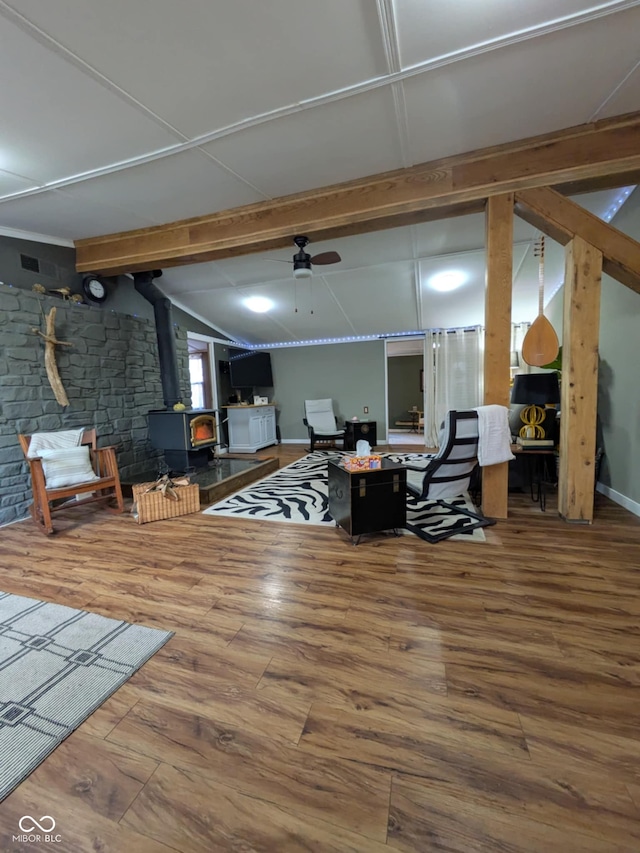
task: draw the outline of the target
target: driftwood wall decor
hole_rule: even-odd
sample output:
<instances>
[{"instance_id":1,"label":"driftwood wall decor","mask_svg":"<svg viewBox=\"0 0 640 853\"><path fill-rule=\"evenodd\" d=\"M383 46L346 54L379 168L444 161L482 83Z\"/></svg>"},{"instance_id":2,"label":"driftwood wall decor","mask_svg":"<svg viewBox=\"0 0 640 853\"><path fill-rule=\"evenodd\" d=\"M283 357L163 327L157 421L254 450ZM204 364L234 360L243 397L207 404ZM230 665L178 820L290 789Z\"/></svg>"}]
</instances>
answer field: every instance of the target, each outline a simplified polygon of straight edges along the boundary
<instances>
[{"instance_id":1,"label":"driftwood wall decor","mask_svg":"<svg viewBox=\"0 0 640 853\"><path fill-rule=\"evenodd\" d=\"M32 331L42 337L45 341L45 367L48 378L56 399L59 404L63 406L69 406L69 401L60 377L55 359L55 345L68 346L72 346L72 343L57 340L55 336L55 319L57 310L54 306L46 317L46 330L44 334L38 328L33 328Z\"/></svg>"}]
</instances>

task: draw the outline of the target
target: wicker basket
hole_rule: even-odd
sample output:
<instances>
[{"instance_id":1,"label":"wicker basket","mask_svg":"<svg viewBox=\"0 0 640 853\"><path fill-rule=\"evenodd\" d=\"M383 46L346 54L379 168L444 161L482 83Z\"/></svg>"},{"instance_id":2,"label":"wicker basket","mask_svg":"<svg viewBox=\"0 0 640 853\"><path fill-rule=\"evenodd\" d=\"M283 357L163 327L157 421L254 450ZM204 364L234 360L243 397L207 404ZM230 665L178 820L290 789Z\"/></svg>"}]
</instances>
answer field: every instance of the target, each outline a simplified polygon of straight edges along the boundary
<instances>
[{"instance_id":1,"label":"wicker basket","mask_svg":"<svg viewBox=\"0 0 640 853\"><path fill-rule=\"evenodd\" d=\"M132 512L138 524L142 524L155 521L168 519L196 512L200 510L199 489L198 484L192 484L174 487L179 499L177 501L165 496L161 491L145 491L155 484L152 482L136 484L132 485L133 503Z\"/></svg>"}]
</instances>

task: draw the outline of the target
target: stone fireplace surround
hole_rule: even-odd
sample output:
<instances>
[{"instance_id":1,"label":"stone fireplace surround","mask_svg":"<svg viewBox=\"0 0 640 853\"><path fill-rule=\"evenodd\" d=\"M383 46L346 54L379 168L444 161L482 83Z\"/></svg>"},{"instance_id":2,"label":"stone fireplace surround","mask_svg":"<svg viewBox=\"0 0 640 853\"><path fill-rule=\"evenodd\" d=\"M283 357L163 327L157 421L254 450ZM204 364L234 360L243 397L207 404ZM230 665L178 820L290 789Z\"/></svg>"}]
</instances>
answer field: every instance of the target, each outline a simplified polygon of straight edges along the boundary
<instances>
[{"instance_id":1,"label":"stone fireplace surround","mask_svg":"<svg viewBox=\"0 0 640 853\"><path fill-rule=\"evenodd\" d=\"M31 494L28 469L17 439L17 434L83 427L96 427L100 445L114 444L117 448L118 464L122 480L132 478L157 464L162 452L152 447L148 431L148 413L163 406L163 396L155 322L88 305L79 305L50 296L0 284L0 332L3 342L0 360L0 525L27 517ZM44 327L43 314L47 314L51 307L57 307L56 332L58 339L72 342L72 347L56 347L56 362L70 405L65 408L56 402L45 371L43 340L31 330ZM185 404L189 403L187 331L174 326L179 381Z\"/></svg>"}]
</instances>

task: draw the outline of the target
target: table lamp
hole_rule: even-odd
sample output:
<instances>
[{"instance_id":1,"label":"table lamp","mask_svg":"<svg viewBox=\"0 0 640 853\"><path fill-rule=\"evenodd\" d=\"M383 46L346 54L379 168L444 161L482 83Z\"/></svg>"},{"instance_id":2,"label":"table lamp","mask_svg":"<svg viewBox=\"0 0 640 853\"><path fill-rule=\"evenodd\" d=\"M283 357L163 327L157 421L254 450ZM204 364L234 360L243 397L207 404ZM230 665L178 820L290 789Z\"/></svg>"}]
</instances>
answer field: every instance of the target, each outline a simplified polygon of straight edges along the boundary
<instances>
[{"instance_id":1,"label":"table lamp","mask_svg":"<svg viewBox=\"0 0 640 853\"><path fill-rule=\"evenodd\" d=\"M511 398L511 403L526 405L520 415L523 425L519 433L521 438L541 440L545 439L545 430L543 426L546 419L545 405L550 404L556 404L560 402L560 393L557 372L521 374L515 375Z\"/></svg>"}]
</instances>

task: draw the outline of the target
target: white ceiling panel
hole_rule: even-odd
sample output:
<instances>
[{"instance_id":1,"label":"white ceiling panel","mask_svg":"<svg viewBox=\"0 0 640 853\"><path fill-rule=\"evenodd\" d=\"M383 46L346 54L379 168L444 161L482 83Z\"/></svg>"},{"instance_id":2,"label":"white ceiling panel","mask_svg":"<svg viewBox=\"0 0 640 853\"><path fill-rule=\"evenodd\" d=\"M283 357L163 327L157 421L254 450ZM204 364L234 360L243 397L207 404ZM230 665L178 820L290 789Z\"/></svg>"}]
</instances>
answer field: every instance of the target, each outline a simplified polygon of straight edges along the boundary
<instances>
[{"instance_id":1,"label":"white ceiling panel","mask_svg":"<svg viewBox=\"0 0 640 853\"><path fill-rule=\"evenodd\" d=\"M57 237L72 240L104 233L147 227L153 223L127 211L94 202L83 201L71 197L63 191L51 191L23 198L0 203L0 225L45 234L50 234Z\"/></svg>"},{"instance_id":2,"label":"white ceiling panel","mask_svg":"<svg viewBox=\"0 0 640 853\"><path fill-rule=\"evenodd\" d=\"M239 285L259 284L269 282L277 282L285 279L289 281L292 277L292 264L285 259L291 260L295 248L292 244L292 250L277 250L264 253L245 255L234 258L224 259L215 262L219 272L227 279L230 284Z\"/></svg>"},{"instance_id":3,"label":"white ceiling panel","mask_svg":"<svg viewBox=\"0 0 640 853\"><path fill-rule=\"evenodd\" d=\"M603 105L598 113L597 118L607 118L626 113L640 110L640 61L635 66L635 70L632 71L622 84Z\"/></svg>"},{"instance_id":4,"label":"white ceiling panel","mask_svg":"<svg viewBox=\"0 0 640 853\"><path fill-rule=\"evenodd\" d=\"M370 267L382 264L410 259L414 257L412 232L410 227L402 227L352 236L346 238L334 239L311 244L312 254L333 250L337 251L341 255L342 261L338 264L323 268L326 272L331 273L364 267Z\"/></svg>"},{"instance_id":5,"label":"white ceiling panel","mask_svg":"<svg viewBox=\"0 0 640 853\"><path fill-rule=\"evenodd\" d=\"M474 250L484 245L485 235L485 217L483 213L464 216L423 223L414 226L416 237L417 257L425 257Z\"/></svg>"},{"instance_id":6,"label":"white ceiling panel","mask_svg":"<svg viewBox=\"0 0 640 853\"><path fill-rule=\"evenodd\" d=\"M270 196L279 196L399 168L403 165L402 161L392 96L389 87L376 90L283 117L276 122L261 124L204 146L205 150Z\"/></svg>"},{"instance_id":7,"label":"white ceiling panel","mask_svg":"<svg viewBox=\"0 0 640 853\"><path fill-rule=\"evenodd\" d=\"M4 167L14 173L31 176L43 183L74 175L148 153L175 144L176 137L43 45L31 38L10 22L1 19L3 38L0 56L0 74L3 84L0 88L0 113L3 117L2 140Z\"/></svg>"},{"instance_id":8,"label":"white ceiling panel","mask_svg":"<svg viewBox=\"0 0 640 853\"><path fill-rule=\"evenodd\" d=\"M108 176L98 177L69 187L65 190L70 196L82 200L107 203L136 214L158 224L210 213L214 211L243 205L263 200L262 196L201 152L195 150L180 153Z\"/></svg>"},{"instance_id":9,"label":"white ceiling panel","mask_svg":"<svg viewBox=\"0 0 640 853\"><path fill-rule=\"evenodd\" d=\"M245 307L242 302L248 296L262 294L262 288L242 288L217 291L210 297L205 294L197 293L182 297L181 301L202 315L211 318L217 327L224 330L238 340L253 343L270 343L281 341L307 340L327 336L327 328L331 337L350 336L354 334L353 327L337 307L334 299L324 283L319 279L300 281L291 281L277 283L269 290L269 295L275 302L274 310L266 314L256 314ZM251 331L250 338L245 334L248 327Z\"/></svg>"},{"instance_id":10,"label":"white ceiling panel","mask_svg":"<svg viewBox=\"0 0 640 853\"><path fill-rule=\"evenodd\" d=\"M382 75L387 70L378 27L376 4L366 0L271 0L267 3L244 0L212 3L201 0L135 0L112 0L92 4L88 15L86 0L58 0L54 5L34 0L15 0L19 11L186 135L199 135L243 120L249 115L259 115Z\"/></svg>"},{"instance_id":11,"label":"white ceiling panel","mask_svg":"<svg viewBox=\"0 0 640 853\"><path fill-rule=\"evenodd\" d=\"M406 80L404 86L408 117L411 161L416 163L544 133L586 122L628 72L637 59L640 6L606 18L488 53ZM624 22L626 28L614 30L614 17L619 25ZM614 43L608 44L607 32L611 29Z\"/></svg>"},{"instance_id":12,"label":"white ceiling panel","mask_svg":"<svg viewBox=\"0 0 640 853\"><path fill-rule=\"evenodd\" d=\"M457 264L454 269L464 271L468 280L456 290L448 292L439 292L432 289L428 283L433 275L453 269L451 263L448 259L431 258L422 260L419 265L421 296L421 328L449 328L475 325L484 323L485 255L485 251L481 251L465 253L463 264Z\"/></svg>"},{"instance_id":13,"label":"white ceiling panel","mask_svg":"<svg viewBox=\"0 0 640 853\"><path fill-rule=\"evenodd\" d=\"M449 0L445 3L430 4L414 0L393 0L402 68L409 68L432 59L505 38L511 34L520 36L527 31L533 30L551 22L586 13L590 10L602 8L602 4L587 0L535 0L524 3L513 4L513 0L493 0L489 3L479 3L475 0ZM615 7L627 5L625 0L607 5Z\"/></svg>"},{"instance_id":14,"label":"white ceiling panel","mask_svg":"<svg viewBox=\"0 0 640 853\"><path fill-rule=\"evenodd\" d=\"M164 270L162 279L156 282L162 291L167 295L175 295L187 292L205 292L230 287L232 282L222 273L216 262L209 262L182 267L171 267Z\"/></svg>"},{"instance_id":15,"label":"white ceiling panel","mask_svg":"<svg viewBox=\"0 0 640 853\"><path fill-rule=\"evenodd\" d=\"M485 214L474 214L424 223L413 226L415 230L417 257L452 254L473 250L485 245ZM622 203L632 188L622 188L578 195L571 197L574 202L604 220L606 214L617 202ZM514 234L514 243L533 240L537 233L535 228L516 215L513 222ZM390 231L386 234L394 234Z\"/></svg>"},{"instance_id":16,"label":"white ceiling panel","mask_svg":"<svg viewBox=\"0 0 640 853\"><path fill-rule=\"evenodd\" d=\"M199 293L189 294L181 297L179 301L183 309L197 316L201 316L230 338L241 343L256 344L285 340L292 340L291 336L286 335L269 315L256 315L251 321L251 336L246 335L247 327L243 321L242 314L233 306L228 304L230 294L226 291L220 291L215 296L214 300L204 294Z\"/></svg>"},{"instance_id":17,"label":"white ceiling panel","mask_svg":"<svg viewBox=\"0 0 640 853\"><path fill-rule=\"evenodd\" d=\"M421 224L415 226L418 257L451 254L473 250L484 246L485 240L485 215L482 213L452 218ZM519 217L514 217L514 242L532 239L535 232L531 226Z\"/></svg>"},{"instance_id":18,"label":"white ceiling panel","mask_svg":"<svg viewBox=\"0 0 640 853\"><path fill-rule=\"evenodd\" d=\"M0 170L0 196L33 188L38 185L35 182L23 177L18 176L11 173Z\"/></svg>"},{"instance_id":19,"label":"white ceiling panel","mask_svg":"<svg viewBox=\"0 0 640 853\"><path fill-rule=\"evenodd\" d=\"M418 328L414 266L413 262L400 262L337 273L326 277L328 287L333 294L340 308L350 319L356 334L362 335L401 331Z\"/></svg>"}]
</instances>

